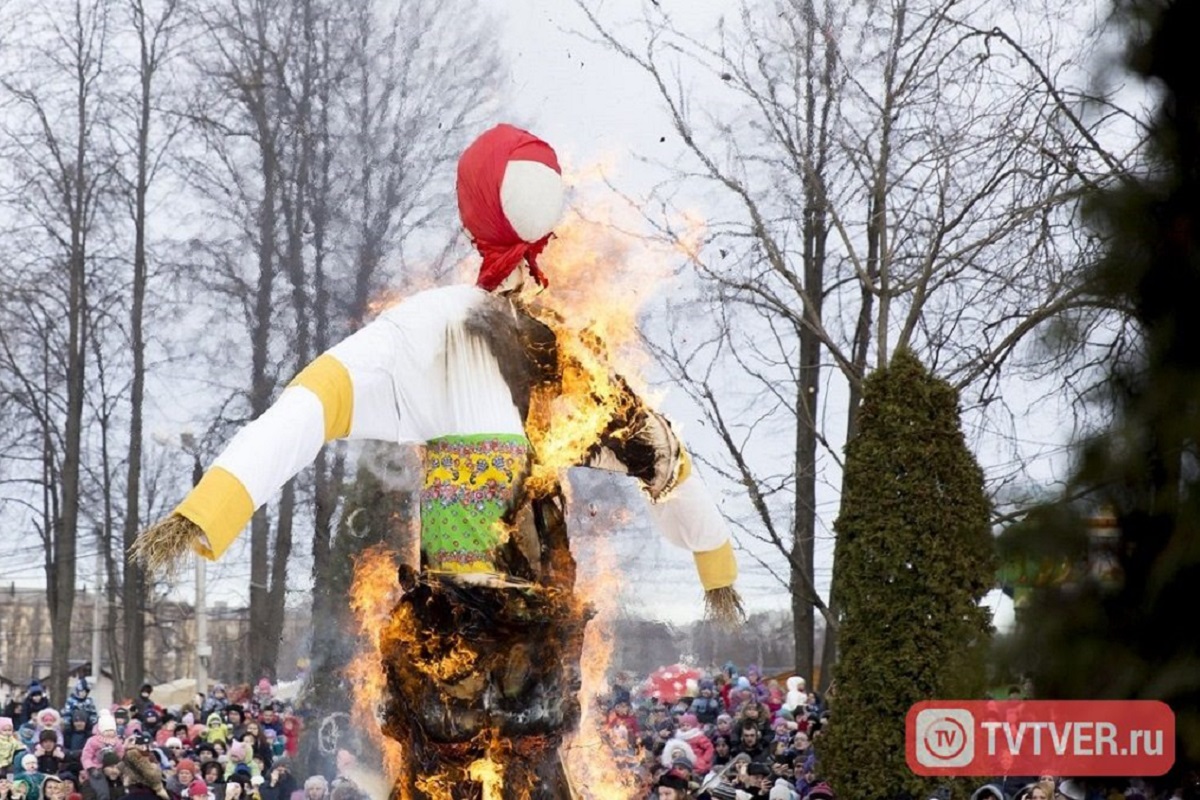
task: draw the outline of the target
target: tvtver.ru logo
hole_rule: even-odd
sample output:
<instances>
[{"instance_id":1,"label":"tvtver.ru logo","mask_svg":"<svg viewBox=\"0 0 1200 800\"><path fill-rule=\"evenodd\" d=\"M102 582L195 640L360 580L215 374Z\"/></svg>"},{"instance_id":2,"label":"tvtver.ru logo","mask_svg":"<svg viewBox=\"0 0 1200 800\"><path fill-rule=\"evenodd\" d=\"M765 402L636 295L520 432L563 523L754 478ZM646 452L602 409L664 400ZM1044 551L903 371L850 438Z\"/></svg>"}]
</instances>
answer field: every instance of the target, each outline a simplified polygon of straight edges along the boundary
<instances>
[{"instance_id":1,"label":"tvtver.ru logo","mask_svg":"<svg viewBox=\"0 0 1200 800\"><path fill-rule=\"evenodd\" d=\"M1156 701L1070 700L1064 701L1016 700L1008 701L923 701L913 705L906 716L906 761L915 774L930 776L977 776L1063 774L1079 776L1134 775L1149 777L1165 774L1174 762L1175 734L1174 714L1166 704Z\"/></svg>"},{"instance_id":2,"label":"tvtver.ru logo","mask_svg":"<svg viewBox=\"0 0 1200 800\"><path fill-rule=\"evenodd\" d=\"M976 722L973 714L965 709L941 708L928 708L918 712L915 723L915 758L922 766L934 768L949 768L964 767L972 763L975 757L975 736Z\"/></svg>"}]
</instances>

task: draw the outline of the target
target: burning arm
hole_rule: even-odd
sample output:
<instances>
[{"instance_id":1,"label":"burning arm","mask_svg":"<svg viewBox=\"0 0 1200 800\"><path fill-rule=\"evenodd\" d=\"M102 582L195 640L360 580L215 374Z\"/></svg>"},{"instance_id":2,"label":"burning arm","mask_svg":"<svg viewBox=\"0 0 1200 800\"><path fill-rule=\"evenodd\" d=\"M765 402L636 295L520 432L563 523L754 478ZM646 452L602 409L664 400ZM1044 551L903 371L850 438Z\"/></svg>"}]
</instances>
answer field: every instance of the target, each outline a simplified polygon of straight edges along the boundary
<instances>
[{"instance_id":1,"label":"burning arm","mask_svg":"<svg viewBox=\"0 0 1200 800\"><path fill-rule=\"evenodd\" d=\"M660 532L668 541L691 552L703 587L708 613L717 619L732 621L742 616L741 601L734 587L738 572L730 531L704 481L691 470L691 462L686 450L667 419L644 404L619 376L616 381L628 400L589 454L586 465L628 474L638 479L649 497L651 513Z\"/></svg>"}]
</instances>

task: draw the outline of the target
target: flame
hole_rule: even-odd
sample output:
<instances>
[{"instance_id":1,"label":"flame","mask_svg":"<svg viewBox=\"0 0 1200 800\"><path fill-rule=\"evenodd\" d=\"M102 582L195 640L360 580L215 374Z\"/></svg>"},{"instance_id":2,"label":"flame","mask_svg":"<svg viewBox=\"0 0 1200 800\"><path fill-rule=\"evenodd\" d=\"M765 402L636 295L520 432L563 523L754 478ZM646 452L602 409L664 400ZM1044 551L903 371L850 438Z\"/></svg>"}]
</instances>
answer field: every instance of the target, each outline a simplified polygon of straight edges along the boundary
<instances>
[{"instance_id":1,"label":"flame","mask_svg":"<svg viewBox=\"0 0 1200 800\"><path fill-rule=\"evenodd\" d=\"M634 770L615 765L614 753L605 734L607 722L604 711L594 700L607 689L607 674L614 651L614 627L619 605L620 587L615 557L604 537L596 537L588 560L592 570L588 575L581 574L577 582L577 592L592 605L596 613L586 629L583 649L581 683L582 715L577 729L564 739L563 758L570 784L575 796L589 800L631 800L643 793Z\"/></svg>"},{"instance_id":2,"label":"flame","mask_svg":"<svg viewBox=\"0 0 1200 800\"><path fill-rule=\"evenodd\" d=\"M536 494L555 484L562 469L581 464L586 453L613 418L629 410L628 406L650 395L641 378L650 360L639 339L638 316L645 301L662 291L683 251L677 246L664 246L634 232L631 221L622 219L622 209L610 203L589 207L588 217L575 209L568 212L540 259L550 279L550 288L534 297L529 310L557 332L561 385L534 392L527 429L538 458L529 478L530 490ZM704 235L696 217L687 219L690 248Z\"/></svg>"},{"instance_id":3,"label":"flame","mask_svg":"<svg viewBox=\"0 0 1200 800\"><path fill-rule=\"evenodd\" d=\"M589 203L589 215L570 210L539 260L551 286L530 301L530 311L556 330L562 385L532 397L527 429L537 458L525 486L536 496L558 485L561 470L578 464L612 420L648 394L640 379L650 359L639 341L638 316L645 301L660 293L683 259L697 261L705 233L703 223L695 216L674 220L660 230L657 240L634 232L641 222L631 208L611 202ZM422 632L402 607L398 608L397 553L381 545L366 552L356 564L351 602L368 648L351 664L349 676L356 686L355 721L367 730L385 754L385 767L394 783L403 772L403 746L382 734L379 712L388 688L381 653L391 650L389 644L431 634L446 638L454 644L438 662L421 664L422 670L447 681L471 675L475 656L455 631ZM586 629L582 662L582 718L577 730L566 738L561 754L574 797L589 800L633 798L643 792L635 770L617 767L605 731L605 716L593 699L603 692L613 652L613 628L620 597L615 559L600 536L594 538L589 574L580 572L576 588L579 601L588 601L596 613ZM513 742L488 741L485 755L462 769L418 777L415 788L434 800L450 800L452 788L468 779L481 785L484 800L499 800L506 788L529 794L531 787L505 786L505 767L512 755ZM377 314L402 299L396 294L373 297L370 310ZM478 259L473 255L461 263L459 272L473 282ZM566 180L577 191L592 178L585 170ZM617 524L629 517L624 509L610 517Z\"/></svg>"},{"instance_id":4,"label":"flame","mask_svg":"<svg viewBox=\"0 0 1200 800\"><path fill-rule=\"evenodd\" d=\"M347 676L355 687L352 717L360 729L364 730L384 754L384 766L388 779L394 783L404 766L404 751L399 743L383 735L380 723L379 709L385 697L386 681L380 646L387 629L392 624L391 613L398 589L396 554L384 545L377 545L364 551L356 562L350 596L350 605L360 625L360 632L368 644L353 660L347 670Z\"/></svg>"}]
</instances>

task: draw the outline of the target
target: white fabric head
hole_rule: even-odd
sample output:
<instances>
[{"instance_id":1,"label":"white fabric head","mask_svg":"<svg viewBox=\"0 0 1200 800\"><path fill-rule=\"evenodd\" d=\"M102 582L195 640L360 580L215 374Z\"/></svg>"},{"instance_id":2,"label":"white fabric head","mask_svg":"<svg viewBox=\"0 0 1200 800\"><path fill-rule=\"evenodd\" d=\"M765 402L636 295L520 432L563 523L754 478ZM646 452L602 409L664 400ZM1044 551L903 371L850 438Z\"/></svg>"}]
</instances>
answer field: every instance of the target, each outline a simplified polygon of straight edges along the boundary
<instances>
[{"instance_id":1,"label":"white fabric head","mask_svg":"<svg viewBox=\"0 0 1200 800\"><path fill-rule=\"evenodd\" d=\"M516 160L508 163L500 191L501 206L506 218L519 237L526 242L535 242L552 232L562 215L565 189L561 176L551 167L532 161Z\"/></svg>"}]
</instances>

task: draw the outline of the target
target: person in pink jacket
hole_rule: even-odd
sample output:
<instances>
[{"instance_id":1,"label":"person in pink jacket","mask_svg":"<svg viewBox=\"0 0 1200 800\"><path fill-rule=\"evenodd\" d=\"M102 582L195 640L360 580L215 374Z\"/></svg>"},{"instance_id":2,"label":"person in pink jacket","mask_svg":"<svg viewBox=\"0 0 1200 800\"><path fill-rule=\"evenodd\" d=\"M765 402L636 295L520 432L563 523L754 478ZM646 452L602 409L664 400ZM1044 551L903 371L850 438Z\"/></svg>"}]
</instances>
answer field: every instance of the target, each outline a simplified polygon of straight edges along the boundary
<instances>
[{"instance_id":1,"label":"person in pink jacket","mask_svg":"<svg viewBox=\"0 0 1200 800\"><path fill-rule=\"evenodd\" d=\"M101 712L95 728L95 733L85 743L81 756L81 764L84 769L90 771L101 770L103 753L107 750L111 750L116 753L118 757L123 757L124 751L124 744L118 736L115 718L109 712Z\"/></svg>"},{"instance_id":2,"label":"person in pink jacket","mask_svg":"<svg viewBox=\"0 0 1200 800\"><path fill-rule=\"evenodd\" d=\"M677 730L674 737L682 740L688 744L695 755L693 771L696 775L703 775L711 770L714 756L714 746L704 733L695 715L687 713L679 717Z\"/></svg>"}]
</instances>

